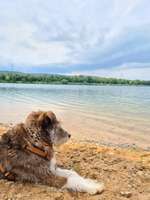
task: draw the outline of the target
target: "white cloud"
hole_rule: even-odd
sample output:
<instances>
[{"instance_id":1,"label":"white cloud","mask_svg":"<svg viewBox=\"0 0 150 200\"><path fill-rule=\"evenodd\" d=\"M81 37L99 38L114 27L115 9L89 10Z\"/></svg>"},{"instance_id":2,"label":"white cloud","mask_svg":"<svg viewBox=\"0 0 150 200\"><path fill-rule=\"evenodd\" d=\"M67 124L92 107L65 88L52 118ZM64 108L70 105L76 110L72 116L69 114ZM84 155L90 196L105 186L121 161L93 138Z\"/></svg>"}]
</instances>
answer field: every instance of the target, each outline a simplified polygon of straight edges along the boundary
<instances>
[{"instance_id":1,"label":"white cloud","mask_svg":"<svg viewBox=\"0 0 150 200\"><path fill-rule=\"evenodd\" d=\"M93 73L93 72L102 68L115 68L115 66L122 65L125 63L150 63L150 59L149 55L150 49L150 21L149 8L150 4L149 0L104 0L85 0L81 1L77 0L54 0L56 1L48 0L43 1L41 0L13 0L15 1L7 0L4 1L0 0L0 65L6 65L27 66L38 67L36 66L46 65L50 67L56 64L66 64L70 67L75 64L90 64L91 66L90 72ZM86 71L86 66L85 69L80 71Z\"/></svg>"}]
</instances>

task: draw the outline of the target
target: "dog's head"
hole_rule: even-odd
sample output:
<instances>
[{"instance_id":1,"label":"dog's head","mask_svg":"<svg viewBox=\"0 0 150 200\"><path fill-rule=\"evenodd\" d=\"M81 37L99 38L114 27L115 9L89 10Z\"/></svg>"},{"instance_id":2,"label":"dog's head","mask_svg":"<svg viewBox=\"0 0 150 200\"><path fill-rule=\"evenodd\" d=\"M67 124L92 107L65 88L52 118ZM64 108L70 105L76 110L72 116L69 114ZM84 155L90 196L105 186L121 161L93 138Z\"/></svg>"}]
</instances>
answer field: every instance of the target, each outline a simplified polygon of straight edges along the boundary
<instances>
[{"instance_id":1,"label":"dog's head","mask_svg":"<svg viewBox=\"0 0 150 200\"><path fill-rule=\"evenodd\" d=\"M46 112L40 111L36 112L32 112L31 115L30 113L26 120L25 123L27 126L28 127L34 128L34 127L39 129L40 131L41 137L46 141L55 145L59 145L65 143L71 136L67 131L62 128L54 113L50 111Z\"/></svg>"}]
</instances>

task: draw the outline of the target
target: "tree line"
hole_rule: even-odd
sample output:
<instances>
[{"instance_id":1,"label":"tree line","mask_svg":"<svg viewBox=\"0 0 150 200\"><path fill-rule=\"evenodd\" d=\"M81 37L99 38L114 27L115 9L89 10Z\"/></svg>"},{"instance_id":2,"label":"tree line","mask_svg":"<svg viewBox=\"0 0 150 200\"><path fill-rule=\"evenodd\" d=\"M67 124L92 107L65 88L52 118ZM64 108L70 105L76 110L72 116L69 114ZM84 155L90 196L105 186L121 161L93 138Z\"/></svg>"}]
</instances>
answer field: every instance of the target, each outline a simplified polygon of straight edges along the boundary
<instances>
[{"instance_id":1,"label":"tree line","mask_svg":"<svg viewBox=\"0 0 150 200\"><path fill-rule=\"evenodd\" d=\"M131 80L123 79L111 78L107 78L92 76L75 75L73 76L59 75L41 74L30 74L26 73L10 72L0 72L0 82L3 83L29 83L56 84L95 84L99 85L106 84L114 85L112 84L125 85L150 85L150 79L149 81L139 80Z\"/></svg>"}]
</instances>

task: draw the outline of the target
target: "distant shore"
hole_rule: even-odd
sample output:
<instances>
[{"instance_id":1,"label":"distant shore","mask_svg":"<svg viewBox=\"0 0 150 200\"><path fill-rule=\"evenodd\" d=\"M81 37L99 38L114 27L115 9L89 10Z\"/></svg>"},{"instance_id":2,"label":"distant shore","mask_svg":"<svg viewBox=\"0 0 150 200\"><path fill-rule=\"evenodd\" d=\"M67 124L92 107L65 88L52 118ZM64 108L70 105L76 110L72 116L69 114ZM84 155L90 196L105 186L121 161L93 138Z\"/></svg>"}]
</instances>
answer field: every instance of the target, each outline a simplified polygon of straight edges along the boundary
<instances>
[{"instance_id":1,"label":"distant shore","mask_svg":"<svg viewBox=\"0 0 150 200\"><path fill-rule=\"evenodd\" d=\"M94 76L73 75L72 76L67 75L47 74L33 74L29 73L13 72L6 72L0 71L0 83L23 83L42 84L56 84L75 85L130 85L128 86L133 85L137 86L139 85L150 86L150 80L129 80L125 79L109 78Z\"/></svg>"}]
</instances>

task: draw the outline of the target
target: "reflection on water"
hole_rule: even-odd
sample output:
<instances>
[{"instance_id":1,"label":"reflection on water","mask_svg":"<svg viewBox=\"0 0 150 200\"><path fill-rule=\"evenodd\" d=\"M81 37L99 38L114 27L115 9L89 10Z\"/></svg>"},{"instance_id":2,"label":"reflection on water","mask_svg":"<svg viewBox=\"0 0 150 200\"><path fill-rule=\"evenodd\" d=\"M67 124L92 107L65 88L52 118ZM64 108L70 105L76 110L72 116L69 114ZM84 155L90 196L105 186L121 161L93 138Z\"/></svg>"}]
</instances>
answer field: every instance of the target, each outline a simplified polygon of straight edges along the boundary
<instances>
[{"instance_id":1,"label":"reflection on water","mask_svg":"<svg viewBox=\"0 0 150 200\"><path fill-rule=\"evenodd\" d=\"M33 110L53 110L61 120L65 127L71 131L74 137L84 139L91 139L101 141L109 141L113 143L118 142L124 143L126 142L135 143L144 146L148 146L150 142L150 87L122 86L96 86L50 85L15 84L0 84L0 122L4 123L17 122L23 121L26 115Z\"/></svg>"}]
</instances>

